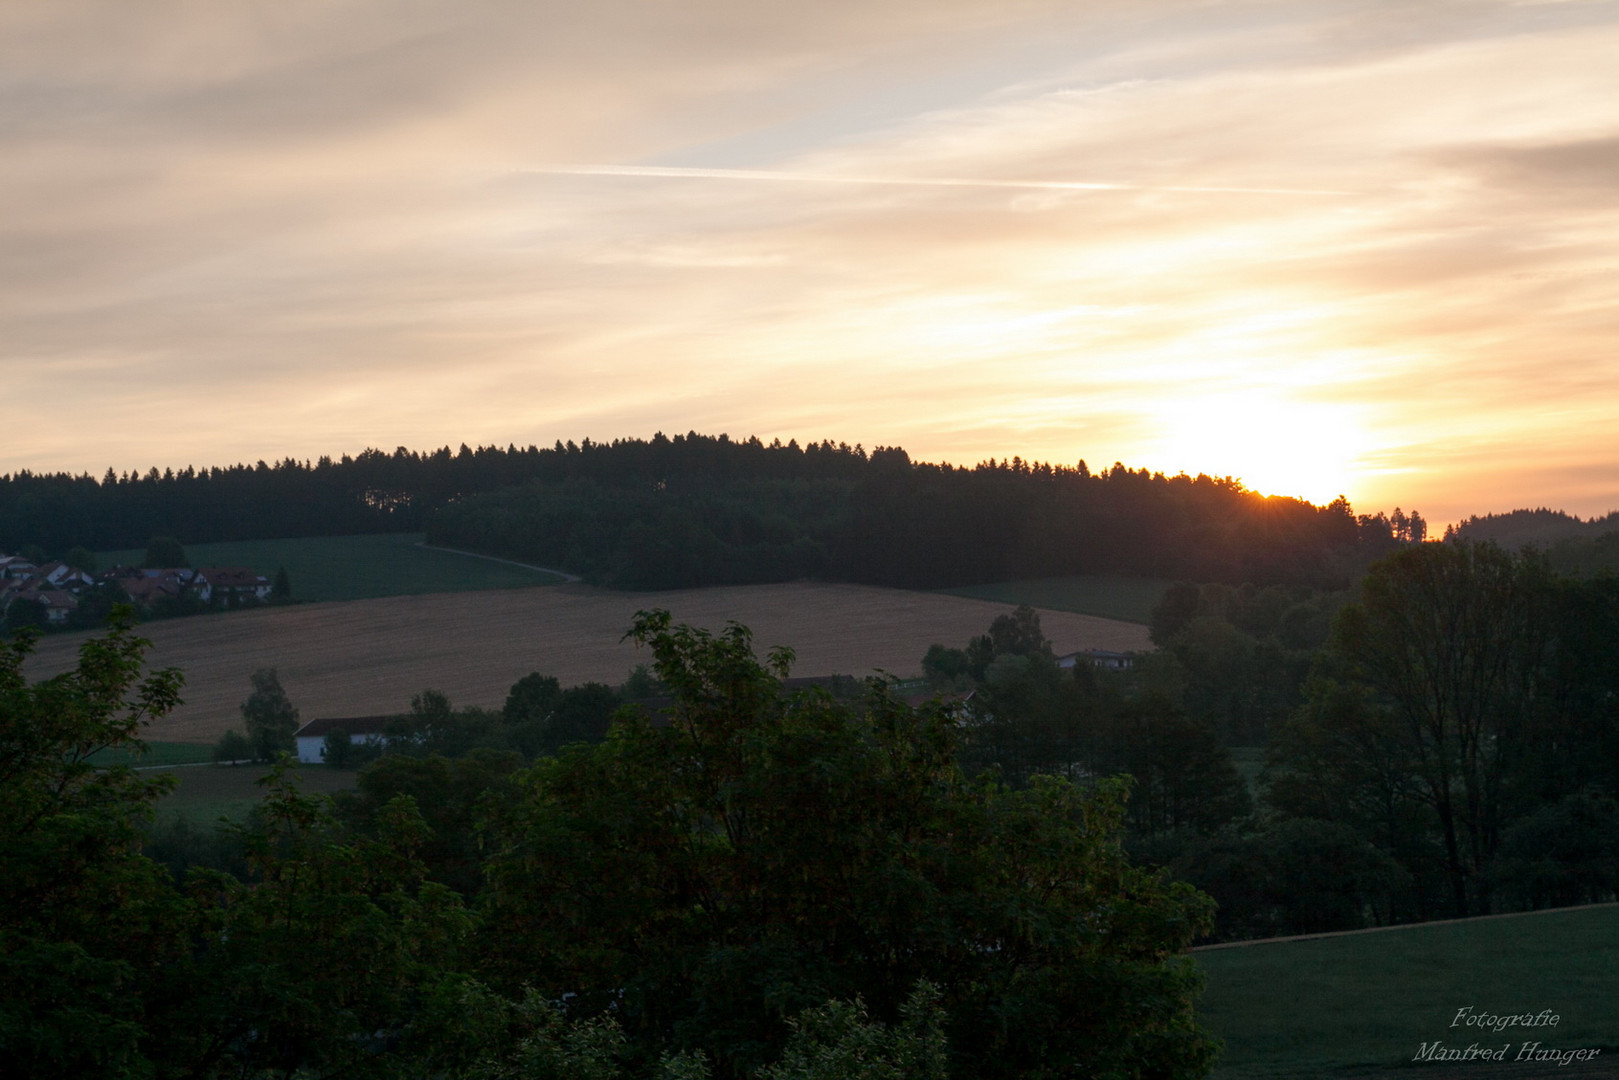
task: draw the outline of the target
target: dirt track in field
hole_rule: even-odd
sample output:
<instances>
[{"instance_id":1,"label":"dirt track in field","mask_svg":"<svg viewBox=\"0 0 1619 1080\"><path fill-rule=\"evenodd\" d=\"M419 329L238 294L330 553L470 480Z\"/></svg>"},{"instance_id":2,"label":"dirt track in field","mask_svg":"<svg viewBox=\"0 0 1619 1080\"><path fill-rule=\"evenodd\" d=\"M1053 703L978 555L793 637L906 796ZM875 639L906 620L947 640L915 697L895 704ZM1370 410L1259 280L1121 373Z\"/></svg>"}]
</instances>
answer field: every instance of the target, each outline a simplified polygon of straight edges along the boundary
<instances>
[{"instance_id":1,"label":"dirt track in field","mask_svg":"<svg viewBox=\"0 0 1619 1080\"><path fill-rule=\"evenodd\" d=\"M879 668L901 675L919 674L921 657L934 641L959 647L1010 607L996 602L862 586L800 583L646 593L611 592L582 585L421 595L256 610L146 624L140 632L154 643L148 659L155 666L177 666L186 673L185 705L147 729L148 739L209 742L239 723L239 705L249 692L249 676L255 668L274 666L303 719L404 712L413 694L428 686L445 692L456 705L501 706L512 683L533 670L558 677L564 686L591 680L619 684L634 665L651 659L622 638L637 609L670 609L675 621L718 630L730 619L752 628L757 652L782 643L796 650L795 675L868 674ZM1041 611L1042 626L1059 653L1088 648L1151 649L1146 626L1065 612ZM70 669L83 634L46 638L25 669L33 679Z\"/></svg>"}]
</instances>

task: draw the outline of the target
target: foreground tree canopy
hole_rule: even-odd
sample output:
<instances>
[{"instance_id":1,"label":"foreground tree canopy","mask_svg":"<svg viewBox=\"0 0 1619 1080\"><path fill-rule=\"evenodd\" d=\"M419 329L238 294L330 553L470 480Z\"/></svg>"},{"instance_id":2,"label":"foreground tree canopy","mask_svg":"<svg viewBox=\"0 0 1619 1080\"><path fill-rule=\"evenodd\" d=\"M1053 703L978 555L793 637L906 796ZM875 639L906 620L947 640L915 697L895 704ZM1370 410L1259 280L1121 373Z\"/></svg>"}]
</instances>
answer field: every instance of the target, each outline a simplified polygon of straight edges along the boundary
<instances>
[{"instance_id":1,"label":"foreground tree canopy","mask_svg":"<svg viewBox=\"0 0 1619 1080\"><path fill-rule=\"evenodd\" d=\"M780 649L761 664L743 627L712 635L643 613L631 633L650 649L673 702L660 715L624 715L601 745L576 744L524 771L490 768L478 849L462 853L460 890L436 880L422 854L436 830L403 783L360 824L340 822L326 801L301 795L284 765L241 839L248 863L240 874L197 869L179 883L130 843L159 787L84 760L95 748L138 744L138 723L174 703L175 675L140 679L140 645L124 622L86 648L78 672L31 687L19 675L28 637L10 647L0 668L0 726L9 832L0 848L6 895L0 911L0 1040L12 1065L33 1076L769 1077L1198 1077L1207 1071L1214 1049L1192 1016L1198 977L1182 951L1211 920L1207 898L1131 865L1119 846L1124 788L1038 777L1011 791L987 773L970 781L955 766L957 722L941 705L913 711L876 686L857 703L782 690L790 655Z\"/></svg>"}]
</instances>

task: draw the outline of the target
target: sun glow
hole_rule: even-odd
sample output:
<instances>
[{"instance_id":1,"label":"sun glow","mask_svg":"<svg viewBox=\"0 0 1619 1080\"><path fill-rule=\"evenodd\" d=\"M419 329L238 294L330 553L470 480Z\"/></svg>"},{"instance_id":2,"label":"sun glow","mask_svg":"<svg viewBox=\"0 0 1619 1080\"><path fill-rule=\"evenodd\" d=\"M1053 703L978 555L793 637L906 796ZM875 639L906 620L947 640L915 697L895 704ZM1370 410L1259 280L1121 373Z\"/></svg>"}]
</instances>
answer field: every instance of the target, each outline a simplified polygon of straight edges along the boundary
<instances>
[{"instance_id":1,"label":"sun glow","mask_svg":"<svg viewBox=\"0 0 1619 1080\"><path fill-rule=\"evenodd\" d=\"M1268 494L1301 497L1320 504L1343 494L1353 495L1368 440L1350 407L1340 405L1291 399L1272 393L1244 393L1179 400L1160 409L1153 419L1160 433L1151 456L1156 466L1168 471L1203 472L1240 479L1247 487Z\"/></svg>"}]
</instances>

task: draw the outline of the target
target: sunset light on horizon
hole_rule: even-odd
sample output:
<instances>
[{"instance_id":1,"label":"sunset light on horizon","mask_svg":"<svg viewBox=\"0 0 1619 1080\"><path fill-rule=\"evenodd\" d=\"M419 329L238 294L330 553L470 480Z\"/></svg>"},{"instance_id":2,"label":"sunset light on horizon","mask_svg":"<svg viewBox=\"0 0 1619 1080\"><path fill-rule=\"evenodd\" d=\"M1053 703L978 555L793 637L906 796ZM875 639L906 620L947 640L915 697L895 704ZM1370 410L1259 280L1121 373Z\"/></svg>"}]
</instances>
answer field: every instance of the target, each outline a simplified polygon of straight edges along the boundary
<instances>
[{"instance_id":1,"label":"sunset light on horizon","mask_svg":"<svg viewBox=\"0 0 1619 1080\"><path fill-rule=\"evenodd\" d=\"M1426 4L1216 2L743 4L401 4L346 0L266 6L94 2L8 6L0 16L0 190L7 208L0 274L0 472L173 468L387 449L648 437L656 431L905 446L913 459L968 464L1001 457L1234 477L1255 490L1325 502L1342 493L1362 512L1418 508L1431 523L1543 505L1590 517L1619 509L1619 202L1619 2L1464 1Z\"/></svg>"}]
</instances>

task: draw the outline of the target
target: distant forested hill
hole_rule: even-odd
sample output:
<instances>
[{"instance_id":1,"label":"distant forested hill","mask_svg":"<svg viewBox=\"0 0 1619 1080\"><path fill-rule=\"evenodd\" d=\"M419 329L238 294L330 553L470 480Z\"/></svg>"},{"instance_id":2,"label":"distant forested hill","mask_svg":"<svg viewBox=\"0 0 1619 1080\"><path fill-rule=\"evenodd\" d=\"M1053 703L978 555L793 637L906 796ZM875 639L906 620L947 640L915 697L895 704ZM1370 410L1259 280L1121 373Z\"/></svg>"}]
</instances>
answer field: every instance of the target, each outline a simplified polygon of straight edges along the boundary
<instances>
[{"instance_id":1,"label":"distant forested hill","mask_svg":"<svg viewBox=\"0 0 1619 1080\"><path fill-rule=\"evenodd\" d=\"M1586 577L1604 573L1619 574L1619 511L1587 520L1562 512L1542 508L1517 510L1508 513L1474 516L1447 530L1447 536L1477 541L1491 541L1510 551L1532 546L1543 551L1551 568L1564 575Z\"/></svg>"},{"instance_id":2,"label":"distant forested hill","mask_svg":"<svg viewBox=\"0 0 1619 1080\"><path fill-rule=\"evenodd\" d=\"M539 448L367 451L357 457L157 473L87 476L21 474L0 478L0 550L139 547L154 535L175 536L185 543L422 530L430 541L567 568L599 583L631 589L816 578L912 587L945 586L1068 574L1122 574L1210 581L1340 584L1371 559L1423 533L1420 516L1356 516L1342 499L1325 506L1252 493L1231 479L1164 475L1117 465L1102 471L1009 460L966 467L912 462L902 449L737 440L693 434Z\"/></svg>"},{"instance_id":3,"label":"distant forested hill","mask_svg":"<svg viewBox=\"0 0 1619 1080\"><path fill-rule=\"evenodd\" d=\"M1594 538L1608 532L1619 531L1619 510L1601 518L1583 519L1561 511L1539 508L1517 510L1506 513L1471 516L1447 531L1447 535L1475 541L1491 541L1509 550L1532 546L1544 549L1560 541L1575 538Z\"/></svg>"}]
</instances>

